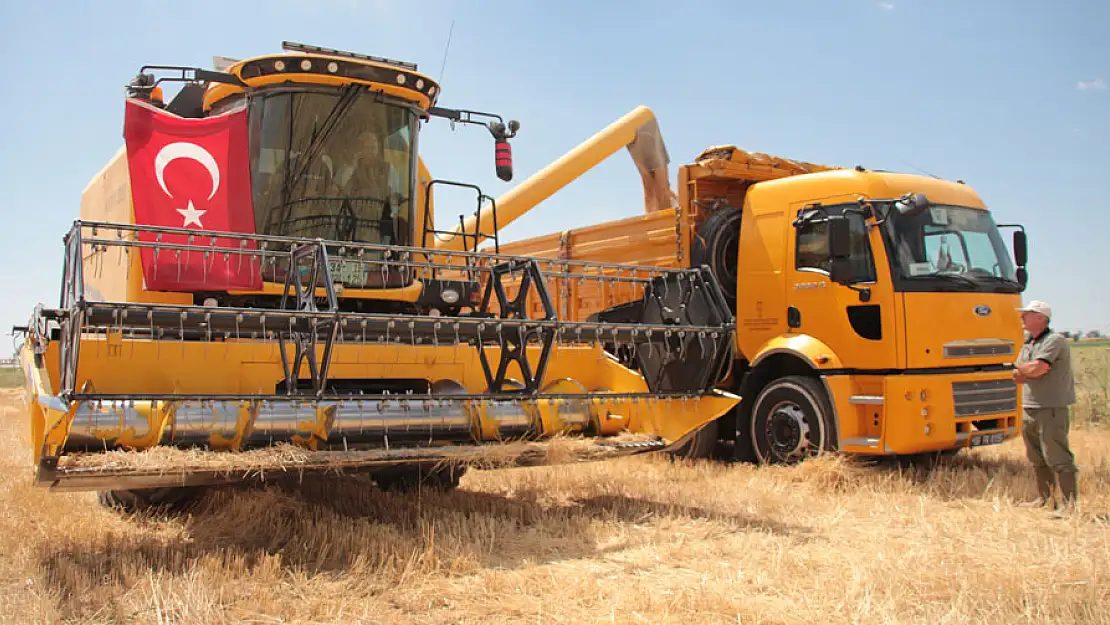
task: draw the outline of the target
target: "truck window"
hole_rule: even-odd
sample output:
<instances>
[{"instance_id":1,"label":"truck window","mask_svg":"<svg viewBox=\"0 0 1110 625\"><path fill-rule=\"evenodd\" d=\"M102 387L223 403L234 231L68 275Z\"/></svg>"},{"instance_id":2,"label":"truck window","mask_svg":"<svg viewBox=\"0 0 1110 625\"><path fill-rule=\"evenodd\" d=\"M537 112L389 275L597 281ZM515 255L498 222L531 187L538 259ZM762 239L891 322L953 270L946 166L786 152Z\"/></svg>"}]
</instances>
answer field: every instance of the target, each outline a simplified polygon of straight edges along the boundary
<instances>
[{"instance_id":1,"label":"truck window","mask_svg":"<svg viewBox=\"0 0 1110 625\"><path fill-rule=\"evenodd\" d=\"M1000 275L999 266L992 243L987 233L971 231L965 232L945 230L926 225L924 233L926 255L933 271L965 271L977 268L982 269L993 275Z\"/></svg>"},{"instance_id":2,"label":"truck window","mask_svg":"<svg viewBox=\"0 0 1110 625\"><path fill-rule=\"evenodd\" d=\"M1020 289L1010 255L989 212L979 208L937 204L917 216L909 217L892 214L883 227L884 242L891 255L896 289L903 291L953 291L1016 292ZM938 280L950 274L958 274L968 279L962 281ZM1000 280L983 281L992 277Z\"/></svg>"},{"instance_id":3,"label":"truck window","mask_svg":"<svg viewBox=\"0 0 1110 625\"><path fill-rule=\"evenodd\" d=\"M803 224L797 227L795 265L798 271L816 271L828 274L830 265L826 224L820 221ZM875 273L867 227L863 217L855 213L847 213L852 232L851 245L852 250L853 282L871 282L875 280ZM824 209L830 214L840 214L844 206L831 206Z\"/></svg>"}]
</instances>

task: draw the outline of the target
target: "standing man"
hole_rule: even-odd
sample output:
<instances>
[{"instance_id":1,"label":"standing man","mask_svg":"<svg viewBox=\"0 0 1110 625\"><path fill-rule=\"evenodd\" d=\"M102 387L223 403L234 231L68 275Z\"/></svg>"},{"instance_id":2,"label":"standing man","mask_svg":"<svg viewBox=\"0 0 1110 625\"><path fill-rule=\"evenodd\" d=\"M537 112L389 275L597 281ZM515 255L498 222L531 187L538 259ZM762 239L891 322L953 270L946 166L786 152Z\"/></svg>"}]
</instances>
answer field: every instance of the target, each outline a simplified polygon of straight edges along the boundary
<instances>
[{"instance_id":1,"label":"standing man","mask_svg":"<svg viewBox=\"0 0 1110 625\"><path fill-rule=\"evenodd\" d=\"M1018 384L1024 384L1024 408L1023 433L1028 458L1035 468L1039 498L1024 505L1028 507L1048 506L1053 498L1054 488L1058 479L1063 506L1057 508L1056 517L1062 517L1077 501L1077 469L1068 439L1070 424L1069 407L1076 402L1070 347L1066 337L1053 331L1049 326L1051 319L1051 307L1043 301L1034 301L1019 310L1026 337L1014 369L1013 378Z\"/></svg>"}]
</instances>

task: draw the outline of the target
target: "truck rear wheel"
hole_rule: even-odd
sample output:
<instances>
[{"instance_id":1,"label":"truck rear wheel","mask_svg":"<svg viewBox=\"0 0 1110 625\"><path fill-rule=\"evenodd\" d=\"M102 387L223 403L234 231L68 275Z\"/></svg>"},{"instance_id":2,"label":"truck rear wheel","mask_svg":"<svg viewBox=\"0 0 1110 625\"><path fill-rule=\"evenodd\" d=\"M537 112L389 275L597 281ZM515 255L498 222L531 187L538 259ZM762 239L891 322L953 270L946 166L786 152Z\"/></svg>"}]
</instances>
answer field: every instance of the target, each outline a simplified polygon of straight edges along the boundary
<instances>
[{"instance_id":1,"label":"truck rear wheel","mask_svg":"<svg viewBox=\"0 0 1110 625\"><path fill-rule=\"evenodd\" d=\"M120 510L129 513L152 508L176 508L184 506L197 500L204 491L199 487L164 487L147 489L102 491L98 492L98 501L103 506Z\"/></svg>"},{"instance_id":2,"label":"truck rear wheel","mask_svg":"<svg viewBox=\"0 0 1110 625\"><path fill-rule=\"evenodd\" d=\"M742 211L739 207L722 207L714 212L697 228L692 245L691 257L692 266L697 267L707 265L716 277L731 309L735 310L737 299L738 251Z\"/></svg>"},{"instance_id":3,"label":"truck rear wheel","mask_svg":"<svg viewBox=\"0 0 1110 625\"><path fill-rule=\"evenodd\" d=\"M759 393L752 406L750 434L752 446L758 462L765 464L792 464L835 448L834 434L831 426L831 409L824 390L816 379L803 376L788 376L770 381Z\"/></svg>"},{"instance_id":4,"label":"truck rear wheel","mask_svg":"<svg viewBox=\"0 0 1110 625\"><path fill-rule=\"evenodd\" d=\"M440 491L446 491L453 490L459 486L462 475L466 473L467 467L446 466L431 468L423 467L386 470L372 474L372 478L380 489L387 492L406 493L415 491L421 488Z\"/></svg>"},{"instance_id":5,"label":"truck rear wheel","mask_svg":"<svg viewBox=\"0 0 1110 625\"><path fill-rule=\"evenodd\" d=\"M719 428L718 421L712 421L703 426L692 438L682 445L669 452L670 456L674 459L699 459L712 457L716 449L719 436Z\"/></svg>"}]
</instances>

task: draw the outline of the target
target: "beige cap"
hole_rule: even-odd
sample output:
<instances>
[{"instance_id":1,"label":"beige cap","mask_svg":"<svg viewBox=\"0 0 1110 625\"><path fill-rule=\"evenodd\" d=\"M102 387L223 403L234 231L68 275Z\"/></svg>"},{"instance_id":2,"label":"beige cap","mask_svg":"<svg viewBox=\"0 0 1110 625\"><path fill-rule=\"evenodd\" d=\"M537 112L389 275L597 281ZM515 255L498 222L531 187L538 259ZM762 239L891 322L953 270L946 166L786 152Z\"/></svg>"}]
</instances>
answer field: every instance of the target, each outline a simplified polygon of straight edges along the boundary
<instances>
[{"instance_id":1,"label":"beige cap","mask_svg":"<svg viewBox=\"0 0 1110 625\"><path fill-rule=\"evenodd\" d=\"M1051 319L1052 312L1051 307L1048 303L1038 300L1034 300L1024 307L1016 309L1021 312L1035 312L1044 315L1046 318Z\"/></svg>"}]
</instances>

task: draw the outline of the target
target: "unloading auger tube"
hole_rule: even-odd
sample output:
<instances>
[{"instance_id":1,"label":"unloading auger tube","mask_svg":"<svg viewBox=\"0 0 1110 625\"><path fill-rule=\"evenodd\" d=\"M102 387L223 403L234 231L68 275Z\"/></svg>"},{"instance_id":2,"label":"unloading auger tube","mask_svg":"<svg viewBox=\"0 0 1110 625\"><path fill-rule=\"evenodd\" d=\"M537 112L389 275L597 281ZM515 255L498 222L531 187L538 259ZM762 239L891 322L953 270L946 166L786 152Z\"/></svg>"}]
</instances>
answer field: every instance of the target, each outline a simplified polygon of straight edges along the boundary
<instances>
[{"instance_id":1,"label":"unloading auger tube","mask_svg":"<svg viewBox=\"0 0 1110 625\"><path fill-rule=\"evenodd\" d=\"M669 159L657 121L651 109L645 106L638 106L521 183L478 212L477 216L469 216L447 236L435 236L434 247L440 250L462 250L480 243L488 233L502 229L622 148L627 148L641 176L644 190L645 212L650 213L675 206L675 196L669 184L668 169ZM473 241L476 233L478 241Z\"/></svg>"},{"instance_id":2,"label":"unloading auger tube","mask_svg":"<svg viewBox=\"0 0 1110 625\"><path fill-rule=\"evenodd\" d=\"M740 398L714 389L731 360L735 322L710 271L651 268L647 278L615 277L609 265L366 244L209 232L187 244L163 242L178 229L77 221L67 236L60 307L36 309L20 351L31 421L36 484L58 490L142 489L264 479L328 470L366 471L442 463L501 466L599 459L671 448L732 408ZM286 298L274 309L95 301L85 291L85 271L104 271L106 262L126 263L144 247L161 253L215 255L284 274ZM342 262L364 263L381 272L428 273L474 279L484 287L482 302L454 317L348 312L337 297L328 255L345 249ZM557 319L547 291L548 279L631 280L644 287L639 323L570 322ZM636 371L621 365L600 346L616 342L637 354ZM543 301L544 315L528 319L525 299ZM515 279L521 291L511 295L502 286Z\"/></svg>"}]
</instances>

